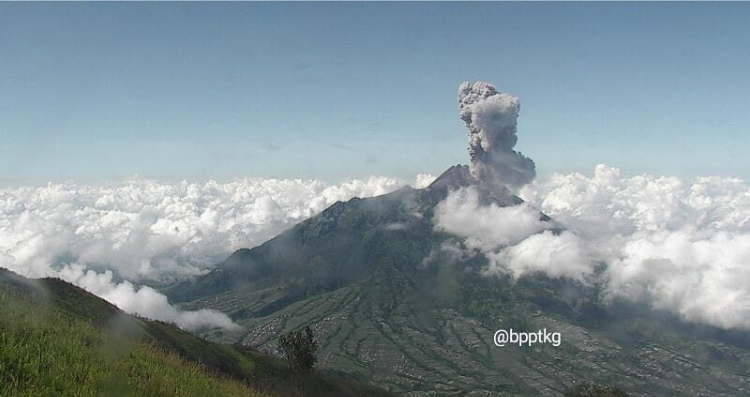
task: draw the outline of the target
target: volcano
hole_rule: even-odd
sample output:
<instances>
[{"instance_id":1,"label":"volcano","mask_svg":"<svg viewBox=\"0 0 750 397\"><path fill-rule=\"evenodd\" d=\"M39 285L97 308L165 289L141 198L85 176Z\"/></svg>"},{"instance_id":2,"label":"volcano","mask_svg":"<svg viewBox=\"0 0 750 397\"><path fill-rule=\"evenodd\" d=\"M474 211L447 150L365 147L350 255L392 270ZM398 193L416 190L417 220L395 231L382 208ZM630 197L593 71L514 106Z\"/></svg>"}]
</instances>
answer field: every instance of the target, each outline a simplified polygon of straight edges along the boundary
<instances>
[{"instance_id":1,"label":"volcano","mask_svg":"<svg viewBox=\"0 0 750 397\"><path fill-rule=\"evenodd\" d=\"M478 186L467 166L452 166L425 189L404 188L382 196L339 202L255 248L238 250L207 275L170 287L164 292L184 309L210 308L226 313L244 329L238 332L208 331L203 336L216 341L239 343L274 354L281 334L311 325L321 345L318 355L321 367L341 371L407 396L559 396L566 387L584 380L616 385L636 396L737 396L750 390L750 339L747 334L682 323L676 317L623 302L602 302L599 287L563 278L554 279L538 273L515 279L506 275L487 276L483 271L487 265L487 257L466 247L462 239L434 228L435 208L454 190L475 185L483 202L506 206L522 203L520 198ZM561 345L496 346L492 340L496 330L511 328L518 331L548 330L561 333Z\"/></svg>"}]
</instances>

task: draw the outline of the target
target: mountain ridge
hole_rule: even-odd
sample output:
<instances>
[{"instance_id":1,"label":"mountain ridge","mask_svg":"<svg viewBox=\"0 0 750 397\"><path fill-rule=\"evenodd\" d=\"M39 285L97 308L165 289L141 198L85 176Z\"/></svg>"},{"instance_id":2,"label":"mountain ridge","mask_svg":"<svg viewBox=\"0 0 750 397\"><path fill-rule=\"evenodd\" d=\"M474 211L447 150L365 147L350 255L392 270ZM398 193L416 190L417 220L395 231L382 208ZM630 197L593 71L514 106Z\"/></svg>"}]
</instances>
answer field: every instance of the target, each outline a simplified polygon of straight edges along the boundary
<instances>
[{"instance_id":1,"label":"mountain ridge","mask_svg":"<svg viewBox=\"0 0 750 397\"><path fill-rule=\"evenodd\" d=\"M277 351L276 340L279 334L311 325L321 336L321 366L357 374L404 396L446 395L519 396L559 396L566 387L582 379L608 384L618 384L636 396L659 395L690 396L734 396L735 389L750 388L750 342L743 332L734 340L709 327L698 331L669 315L651 312L625 302L603 303L597 288L566 279L553 279L537 274L515 280L506 275L488 277L481 274L488 261L482 254L467 249L461 239L433 227L435 207L453 190L475 185L484 204L510 205L522 203L521 198L489 194L474 182L466 166L453 166L425 189L404 188L382 196L338 202L317 215L298 224L256 248L238 250L208 275L165 291L185 309L210 308L223 311L246 329L237 333L205 333L211 339L243 343L273 354ZM562 346L494 347L492 336L499 329L534 330L545 328L562 332ZM540 212L541 220L550 219Z\"/></svg>"},{"instance_id":2,"label":"mountain ridge","mask_svg":"<svg viewBox=\"0 0 750 397\"><path fill-rule=\"evenodd\" d=\"M290 379L295 379L284 361L246 347L223 345L207 341L169 324L125 314L113 305L59 278L27 279L8 270L0 268L0 374L0 395L22 396L65 395L91 396L108 395L183 397L212 395L216 396L251 397L297 396L299 391ZM357 381L347 374L325 371L316 371L298 377L299 384L308 396L389 396L387 392Z\"/></svg>"}]
</instances>

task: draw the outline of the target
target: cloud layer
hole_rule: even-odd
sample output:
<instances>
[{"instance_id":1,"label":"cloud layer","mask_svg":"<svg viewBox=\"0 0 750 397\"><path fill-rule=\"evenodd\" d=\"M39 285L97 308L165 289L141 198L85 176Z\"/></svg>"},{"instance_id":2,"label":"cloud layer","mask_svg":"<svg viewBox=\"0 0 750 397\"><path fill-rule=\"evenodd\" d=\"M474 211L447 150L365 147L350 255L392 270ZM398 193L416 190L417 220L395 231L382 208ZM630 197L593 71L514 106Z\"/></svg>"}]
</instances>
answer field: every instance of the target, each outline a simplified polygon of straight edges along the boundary
<instances>
[{"instance_id":1,"label":"cloud layer","mask_svg":"<svg viewBox=\"0 0 750 397\"><path fill-rule=\"evenodd\" d=\"M585 282L593 270L593 263L586 253L583 242L577 235L568 231L555 231L556 225L542 220L539 210L526 203L513 206L500 206L496 204L484 205L480 203L480 191L475 187L468 187L453 192L436 208L434 222L437 230L445 231L465 238L465 244L468 249L483 252L489 261L489 267L485 270L487 274L507 273L517 278L532 273L543 272L552 277L566 277Z\"/></svg>"},{"instance_id":2,"label":"cloud layer","mask_svg":"<svg viewBox=\"0 0 750 397\"><path fill-rule=\"evenodd\" d=\"M536 272L601 285L605 299L624 298L676 313L684 319L722 327L750 329L750 186L740 179L704 176L688 183L672 177L645 175L624 178L616 168L598 165L592 175L562 174L521 187L520 194L527 204L512 207L482 206L476 188L468 188L454 193L436 209L436 228L464 237L468 247L484 253L489 260L488 274L505 273L517 277ZM254 246L339 200L383 194L403 186L403 182L383 177L332 184L311 180L244 179L227 183L163 183L137 178L115 186L55 184L34 188L0 189L0 265L30 277L57 276L72 282L133 313L176 323L187 330L216 326L232 329L235 325L223 314L210 311L184 312L173 308L161 293L143 284L170 282L205 272L236 248ZM413 184L422 187L435 177L421 174ZM554 219L556 225L540 220L539 209ZM594 277L594 266L604 263L606 271ZM552 232L560 223L566 230Z\"/></svg>"},{"instance_id":3,"label":"cloud layer","mask_svg":"<svg viewBox=\"0 0 750 397\"><path fill-rule=\"evenodd\" d=\"M580 174L555 175L548 180L533 183L522 188L521 195L529 204L508 208L479 206L469 192L458 192L451 195L436 214L436 227L466 238L467 245L484 253L490 261L488 272L504 272L519 277L532 272L542 272L554 277L564 277L601 285L605 299L623 298L646 304L654 308L673 312L688 321L705 323L728 329L750 329L750 185L738 178L700 177L689 183L670 177L646 175L622 177L618 169L599 164L591 176ZM553 234L532 215L536 207L567 229ZM598 263L606 266L604 273L595 277L593 269Z\"/></svg>"},{"instance_id":4,"label":"cloud layer","mask_svg":"<svg viewBox=\"0 0 750 397\"><path fill-rule=\"evenodd\" d=\"M152 288L146 286L138 287L127 281L117 283L113 281L113 273L109 270L99 273L92 270L86 270L84 265L71 264L65 266L53 275L79 286L119 307L123 311L149 318L156 319L173 323L186 330L195 330L218 327L231 330L240 328L229 317L222 313L212 310L205 309L196 311L180 311L170 304L165 296Z\"/></svg>"},{"instance_id":5,"label":"cloud layer","mask_svg":"<svg viewBox=\"0 0 750 397\"><path fill-rule=\"evenodd\" d=\"M608 297L622 297L651 304L655 308L673 311L689 321L703 322L726 328L750 328L750 185L736 178L700 177L687 184L676 178L646 175L624 178L617 169L598 164L591 178L580 174L556 175L547 182L528 186L521 194L551 216L587 239L595 253L607 263L606 292Z\"/></svg>"},{"instance_id":6,"label":"cloud layer","mask_svg":"<svg viewBox=\"0 0 750 397\"><path fill-rule=\"evenodd\" d=\"M383 194L404 186L403 182L392 178L374 177L367 180L352 180L336 185L314 180L245 179L227 183L209 182L199 184L184 182L172 184L136 178L115 186L92 186L72 184L49 184L45 187L0 189L0 265L29 277L59 277L74 283L132 313L176 323L187 330L213 325L230 328L234 325L224 314L208 311L182 312L169 305L165 297L154 289L136 284L171 282L203 273L238 248L256 246L291 225L313 215L339 200ZM423 184L434 177L421 174L416 183Z\"/></svg>"}]
</instances>

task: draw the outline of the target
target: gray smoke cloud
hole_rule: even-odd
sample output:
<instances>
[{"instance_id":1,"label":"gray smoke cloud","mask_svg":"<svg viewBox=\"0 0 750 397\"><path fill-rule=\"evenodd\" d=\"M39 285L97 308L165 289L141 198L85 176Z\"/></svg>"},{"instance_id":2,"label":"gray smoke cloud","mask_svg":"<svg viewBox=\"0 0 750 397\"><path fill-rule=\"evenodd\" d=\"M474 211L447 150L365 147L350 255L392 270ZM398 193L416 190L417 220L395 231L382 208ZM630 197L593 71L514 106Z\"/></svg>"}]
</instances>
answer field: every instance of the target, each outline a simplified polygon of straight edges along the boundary
<instances>
[{"instance_id":1,"label":"gray smoke cloud","mask_svg":"<svg viewBox=\"0 0 750 397\"><path fill-rule=\"evenodd\" d=\"M618 169L601 164L596 166L591 177L579 173L554 175L547 181L535 181L535 162L513 149L517 141L517 119L521 102L514 96L499 92L490 83L462 83L457 96L461 118L468 128L472 175L479 183L453 191L436 207L434 219L436 229L462 237L467 252L480 252L489 260L484 275L505 274L518 278L538 272L554 278L566 278L601 288L602 300L626 299L676 314L685 321L707 324L726 329L750 330L750 184L736 178L698 177L691 184L670 176L640 175L628 178L622 177ZM489 190L515 193L525 201L512 205L479 199ZM540 209L565 229L553 233L555 225L538 217ZM594 271L604 265L603 272Z\"/></svg>"},{"instance_id":2,"label":"gray smoke cloud","mask_svg":"<svg viewBox=\"0 0 750 397\"><path fill-rule=\"evenodd\" d=\"M485 184L514 191L532 181L536 175L534 161L514 149L517 142L517 119L520 108L520 100L512 95L499 92L493 85L483 82L465 82L460 85L458 92L458 101L461 118L465 123L469 131L469 151L471 162L470 166L473 177Z\"/></svg>"}]
</instances>

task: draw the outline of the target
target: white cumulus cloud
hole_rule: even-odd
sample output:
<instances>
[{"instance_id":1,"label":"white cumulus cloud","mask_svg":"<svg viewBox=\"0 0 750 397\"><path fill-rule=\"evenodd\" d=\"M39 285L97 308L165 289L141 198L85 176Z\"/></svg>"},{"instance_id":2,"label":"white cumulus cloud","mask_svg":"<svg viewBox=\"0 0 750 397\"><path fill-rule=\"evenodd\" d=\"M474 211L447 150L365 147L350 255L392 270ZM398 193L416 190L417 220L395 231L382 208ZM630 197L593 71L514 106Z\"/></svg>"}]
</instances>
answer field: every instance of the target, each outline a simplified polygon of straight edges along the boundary
<instances>
[{"instance_id":1,"label":"white cumulus cloud","mask_svg":"<svg viewBox=\"0 0 750 397\"><path fill-rule=\"evenodd\" d=\"M147 286L138 287L127 281L119 283L114 282L112 272L108 270L101 273L85 269L83 265L73 264L62 268L55 276L79 286L115 305L122 310L132 314L173 323L186 330L195 330L218 327L230 330L241 328L226 315L214 310L205 309L194 311L180 311L169 303L166 296Z\"/></svg>"},{"instance_id":2,"label":"white cumulus cloud","mask_svg":"<svg viewBox=\"0 0 750 397\"><path fill-rule=\"evenodd\" d=\"M646 175L623 177L618 169L599 164L590 176L578 173L554 175L550 178L527 185L520 190L520 195L529 204L505 209L477 205L473 196L458 192L451 194L436 214L436 227L464 237L468 246L483 251L490 261L488 273L503 272L519 277L531 272L543 272L553 277L566 277L585 282L591 277L593 264L605 264L603 275L595 281L601 285L604 299L622 298L644 303L656 309L673 312L687 321L700 322L728 329L750 329L750 185L740 179L723 177L699 177L689 183L674 177ZM532 215L534 208L546 213L566 230L556 234L544 229ZM505 216L515 211L521 213L513 216L519 224L512 226L516 232L506 230L511 223Z\"/></svg>"},{"instance_id":3,"label":"white cumulus cloud","mask_svg":"<svg viewBox=\"0 0 750 397\"><path fill-rule=\"evenodd\" d=\"M413 186L414 188L421 189L427 187L433 182L437 179L437 176L430 174L418 174L414 181Z\"/></svg>"},{"instance_id":4,"label":"white cumulus cloud","mask_svg":"<svg viewBox=\"0 0 750 397\"><path fill-rule=\"evenodd\" d=\"M750 328L750 185L740 179L723 177L699 177L689 183L673 177L645 175L622 177L618 169L599 164L591 177L580 174L556 175L546 181L525 187L522 191L523 197L552 217L586 238L607 266L605 292L608 298L620 297L645 302L655 308L674 312L689 321L702 322L725 328Z\"/></svg>"},{"instance_id":5,"label":"white cumulus cloud","mask_svg":"<svg viewBox=\"0 0 750 397\"><path fill-rule=\"evenodd\" d=\"M586 252L584 241L570 231L554 232L556 225L541 219L540 211L527 203L510 206L501 206L494 204L484 205L480 203L480 193L476 187L468 187L450 193L446 199L437 206L434 219L435 228L464 238L467 249L481 251L489 259L489 266L484 272L488 274L510 274L516 278L527 274L543 272L552 277L567 277L586 283L586 277L592 273L594 261Z\"/></svg>"},{"instance_id":6,"label":"white cumulus cloud","mask_svg":"<svg viewBox=\"0 0 750 397\"><path fill-rule=\"evenodd\" d=\"M468 187L453 192L435 208L435 221L437 229L461 236L466 237L466 242L469 247L488 251L497 247L517 244L526 238L551 226L547 222L541 221L539 211L527 204L513 206L481 205L478 190L474 187Z\"/></svg>"},{"instance_id":7,"label":"white cumulus cloud","mask_svg":"<svg viewBox=\"0 0 750 397\"><path fill-rule=\"evenodd\" d=\"M75 183L49 184L45 186L0 189L0 266L30 277L59 277L74 283L111 302L126 311L157 319L173 322L186 329L195 329L211 325L232 328L232 322L221 313L209 311L185 312L172 307L164 296L152 288L138 284L171 282L204 273L237 248L256 246L292 225L321 211L337 201L383 194L404 186L404 182L388 177L373 177L366 180L350 180L336 185L314 180L248 178L225 183L211 181L204 183L164 183L137 177L113 186L80 185Z\"/></svg>"}]
</instances>

